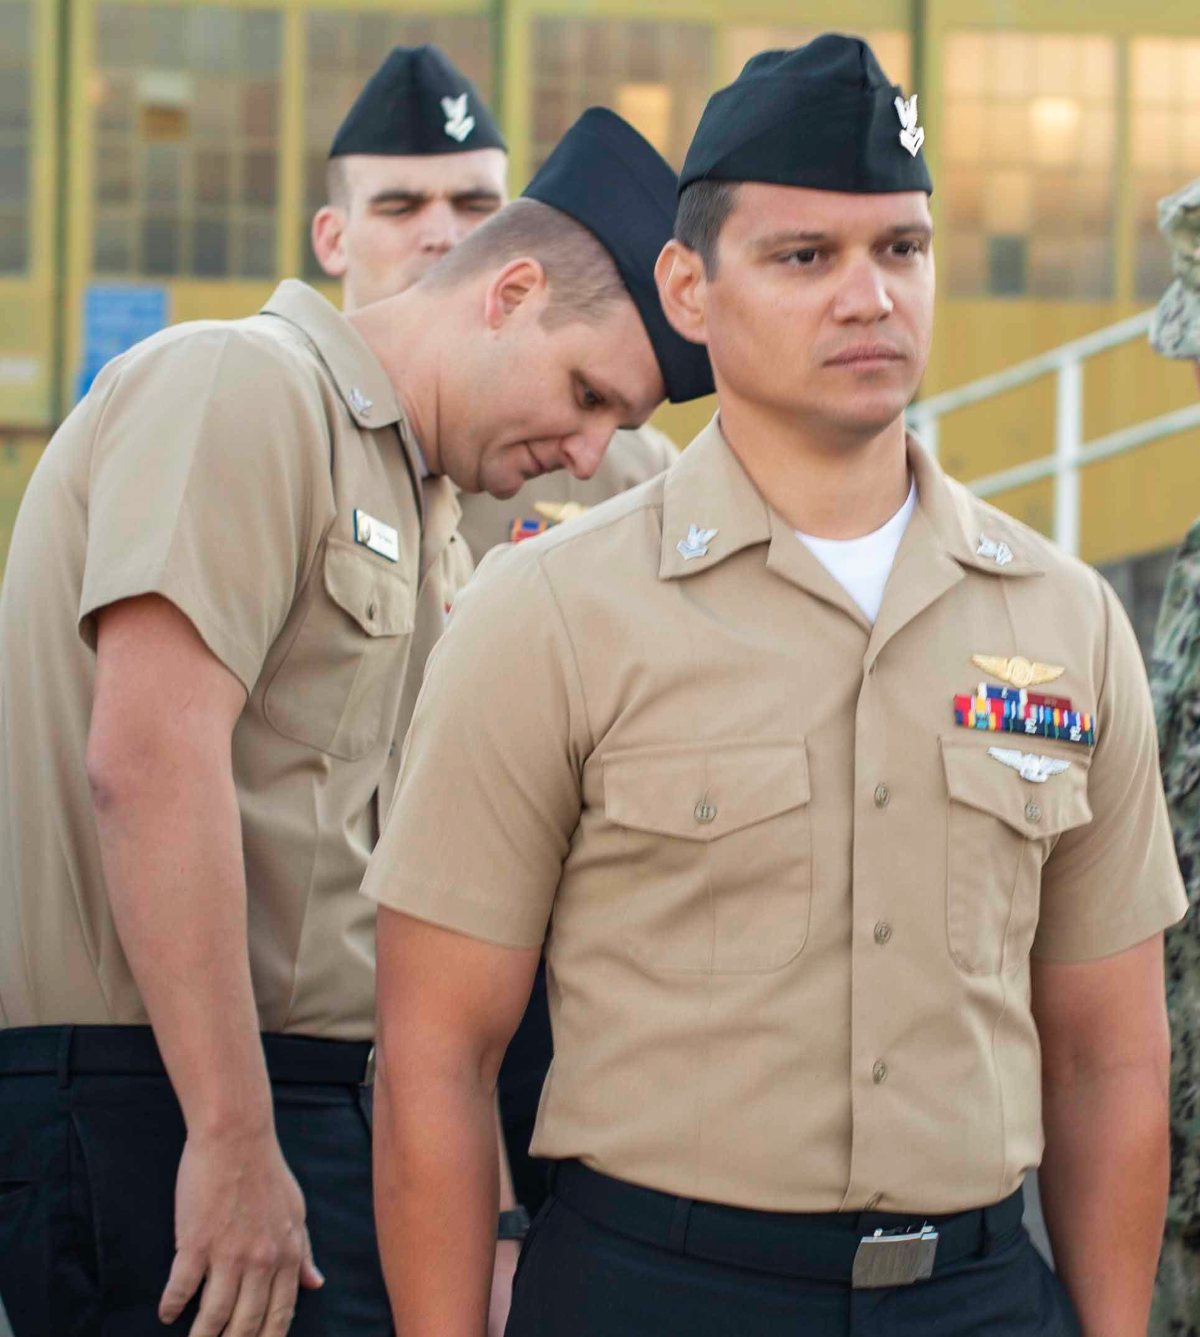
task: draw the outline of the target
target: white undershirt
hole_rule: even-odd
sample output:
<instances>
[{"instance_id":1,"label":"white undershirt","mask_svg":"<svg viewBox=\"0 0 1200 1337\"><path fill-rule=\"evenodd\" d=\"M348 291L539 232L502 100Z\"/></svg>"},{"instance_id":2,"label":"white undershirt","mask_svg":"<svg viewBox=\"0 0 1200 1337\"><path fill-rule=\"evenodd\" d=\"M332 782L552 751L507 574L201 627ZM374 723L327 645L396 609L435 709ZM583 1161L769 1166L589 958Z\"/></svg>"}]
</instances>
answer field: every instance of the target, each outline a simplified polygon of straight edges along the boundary
<instances>
[{"instance_id":1,"label":"white undershirt","mask_svg":"<svg viewBox=\"0 0 1200 1337\"><path fill-rule=\"evenodd\" d=\"M914 479L901 509L879 529L862 537L848 540L837 540L815 537L796 530L796 535L835 579L845 588L873 625L878 615L887 581L900 543L916 505L917 491Z\"/></svg>"}]
</instances>

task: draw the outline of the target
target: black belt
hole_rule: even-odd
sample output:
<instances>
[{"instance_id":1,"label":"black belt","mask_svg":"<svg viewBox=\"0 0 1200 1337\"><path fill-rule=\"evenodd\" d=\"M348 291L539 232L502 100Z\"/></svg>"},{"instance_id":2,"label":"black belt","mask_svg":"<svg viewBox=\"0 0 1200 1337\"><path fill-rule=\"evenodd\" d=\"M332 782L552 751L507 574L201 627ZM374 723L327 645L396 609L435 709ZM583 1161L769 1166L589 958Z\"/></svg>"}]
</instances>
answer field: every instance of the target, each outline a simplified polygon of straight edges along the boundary
<instances>
[{"instance_id":1,"label":"black belt","mask_svg":"<svg viewBox=\"0 0 1200 1337\"><path fill-rule=\"evenodd\" d=\"M860 1288L905 1285L944 1271L954 1263L987 1252L994 1240L1017 1230L1023 1218L1023 1199L1021 1189L994 1205L949 1215L900 1214L872 1211L821 1214L765 1212L681 1198L608 1177L574 1161L562 1161L551 1167L552 1194L591 1222L639 1241L705 1260L775 1274L847 1283Z\"/></svg>"},{"instance_id":2,"label":"black belt","mask_svg":"<svg viewBox=\"0 0 1200 1337\"><path fill-rule=\"evenodd\" d=\"M165 1069L150 1026L82 1026L66 1025L0 1029L0 1075L57 1074L63 1081L71 1075L165 1076ZM368 1041L349 1041L270 1033L261 1036L268 1077L275 1083L355 1085L371 1083L374 1073L374 1046Z\"/></svg>"}]
</instances>

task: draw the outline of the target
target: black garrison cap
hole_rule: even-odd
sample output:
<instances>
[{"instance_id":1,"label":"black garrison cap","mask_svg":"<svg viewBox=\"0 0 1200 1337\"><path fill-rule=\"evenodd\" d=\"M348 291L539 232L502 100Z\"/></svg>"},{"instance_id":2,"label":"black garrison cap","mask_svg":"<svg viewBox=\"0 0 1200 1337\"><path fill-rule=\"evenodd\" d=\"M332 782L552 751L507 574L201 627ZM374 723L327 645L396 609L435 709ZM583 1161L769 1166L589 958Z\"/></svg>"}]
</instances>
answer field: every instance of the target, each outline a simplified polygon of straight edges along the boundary
<instances>
[{"instance_id":1,"label":"black garrison cap","mask_svg":"<svg viewBox=\"0 0 1200 1337\"><path fill-rule=\"evenodd\" d=\"M642 136L620 117L606 108L589 108L570 128L522 194L558 209L586 227L610 253L639 313L657 357L669 399L678 404L713 392L714 386L706 348L686 340L671 327L662 309L653 273L657 257L673 233L677 185L674 170Z\"/></svg>"},{"instance_id":2,"label":"black garrison cap","mask_svg":"<svg viewBox=\"0 0 1200 1337\"><path fill-rule=\"evenodd\" d=\"M699 180L767 183L852 193L890 193L917 190L932 194L932 182L921 149L925 134L917 123L917 95L908 100L887 78L869 46L862 40L828 33L797 49L762 52L750 60L735 81L709 98L687 155L680 180L680 190Z\"/></svg>"},{"instance_id":3,"label":"black garrison cap","mask_svg":"<svg viewBox=\"0 0 1200 1337\"><path fill-rule=\"evenodd\" d=\"M488 148L506 149L505 141L474 86L435 45L394 48L362 90L334 137L329 158L351 155L418 156L448 154Z\"/></svg>"}]
</instances>

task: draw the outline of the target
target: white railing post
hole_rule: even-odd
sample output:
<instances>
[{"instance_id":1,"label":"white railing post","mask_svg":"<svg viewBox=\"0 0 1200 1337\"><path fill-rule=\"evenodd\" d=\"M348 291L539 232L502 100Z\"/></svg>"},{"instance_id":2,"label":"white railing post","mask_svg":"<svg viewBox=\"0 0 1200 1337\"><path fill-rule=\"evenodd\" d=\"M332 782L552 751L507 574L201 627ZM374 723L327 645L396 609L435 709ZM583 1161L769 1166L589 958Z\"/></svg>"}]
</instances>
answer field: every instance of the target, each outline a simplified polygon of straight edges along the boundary
<instances>
[{"instance_id":1,"label":"white railing post","mask_svg":"<svg viewBox=\"0 0 1200 1337\"><path fill-rule=\"evenodd\" d=\"M1081 361L1073 358L1059 366L1057 374L1055 465L1054 539L1058 546L1071 555L1078 555L1080 542L1080 458L1083 430L1083 370Z\"/></svg>"},{"instance_id":2,"label":"white railing post","mask_svg":"<svg viewBox=\"0 0 1200 1337\"><path fill-rule=\"evenodd\" d=\"M939 451L940 421L938 417L932 416L923 420L920 425L919 431L921 443L932 458L937 459Z\"/></svg>"}]
</instances>

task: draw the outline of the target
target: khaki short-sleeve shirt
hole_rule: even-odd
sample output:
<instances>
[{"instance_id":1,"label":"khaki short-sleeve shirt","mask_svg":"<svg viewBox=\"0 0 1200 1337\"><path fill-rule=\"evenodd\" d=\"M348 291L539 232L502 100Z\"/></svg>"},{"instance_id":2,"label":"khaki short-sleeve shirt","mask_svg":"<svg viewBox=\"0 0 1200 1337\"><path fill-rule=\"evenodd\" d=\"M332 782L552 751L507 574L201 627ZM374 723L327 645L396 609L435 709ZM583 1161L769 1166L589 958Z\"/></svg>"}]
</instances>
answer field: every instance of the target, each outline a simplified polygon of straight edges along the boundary
<instances>
[{"instance_id":1,"label":"khaki short-sleeve shirt","mask_svg":"<svg viewBox=\"0 0 1200 1337\"><path fill-rule=\"evenodd\" d=\"M178 606L248 694L231 743L249 896L250 962L262 1028L338 1038L369 1038L373 1032L374 914L356 892L378 829L374 798L399 750L426 654L440 632L453 591L458 506L448 480L420 478L412 439L386 373L350 324L306 285L290 281L250 320L184 325L156 336L109 365L49 444L21 505L0 602L0 1009L0 1025L144 1023L145 1009L114 930L101 865L84 762L94 682L95 613L116 600L154 593Z\"/></svg>"},{"instance_id":2,"label":"khaki short-sleeve shirt","mask_svg":"<svg viewBox=\"0 0 1200 1337\"><path fill-rule=\"evenodd\" d=\"M1074 962L1118 952L1152 936L1185 910L1158 777L1153 719L1138 648L1115 596L1095 573L947 479L914 442L909 454L919 494L874 626L757 492L713 424L665 475L557 531L491 556L461 598L425 678L391 815L364 884L365 894L399 911L499 944L546 947L555 1054L543 1095L532 1149L659 1190L760 1209L958 1211L1012 1192L1042 1151L1038 1045L1030 1004L1030 957ZM1095 717L1095 746L957 727L953 699L992 679L975 655L1061 669L1050 690ZM1039 782L990 752L994 747L1067 764Z\"/></svg>"},{"instance_id":3,"label":"khaki short-sleeve shirt","mask_svg":"<svg viewBox=\"0 0 1200 1337\"><path fill-rule=\"evenodd\" d=\"M595 473L588 480L577 479L565 469L546 474L527 482L513 498L500 499L485 493L461 495L460 533L478 562L494 547L512 540L514 523L547 524L549 519L538 511L539 502L555 505L572 502L589 509L667 470L680 453L667 436L653 427L645 426L635 431L616 431Z\"/></svg>"}]
</instances>

